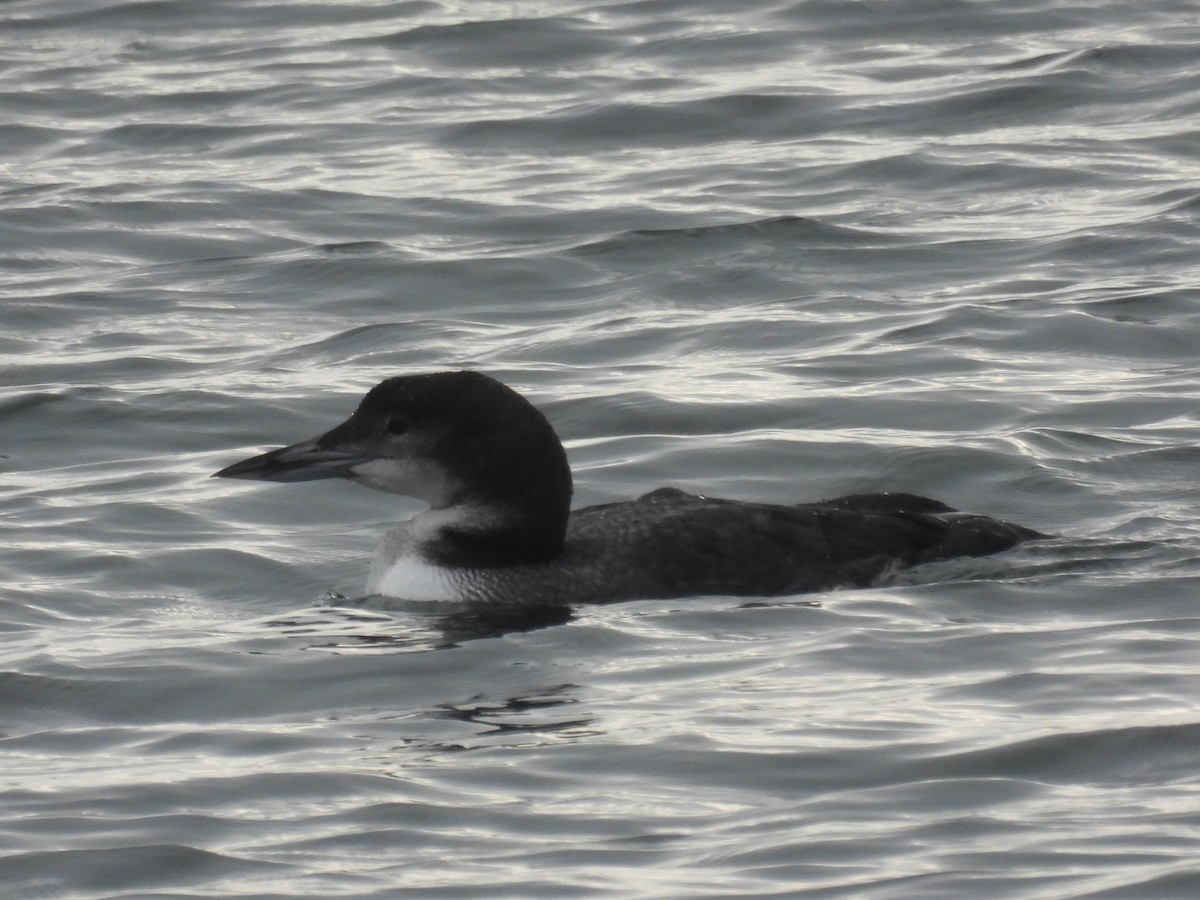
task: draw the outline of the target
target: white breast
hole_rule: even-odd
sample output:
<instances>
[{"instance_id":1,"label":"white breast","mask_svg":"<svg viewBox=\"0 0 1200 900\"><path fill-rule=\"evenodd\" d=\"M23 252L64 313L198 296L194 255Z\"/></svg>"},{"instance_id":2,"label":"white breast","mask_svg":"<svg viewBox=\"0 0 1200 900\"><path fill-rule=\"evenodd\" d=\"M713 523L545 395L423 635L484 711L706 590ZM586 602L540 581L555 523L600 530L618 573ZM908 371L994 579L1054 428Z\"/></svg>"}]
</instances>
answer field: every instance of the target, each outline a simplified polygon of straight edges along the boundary
<instances>
[{"instance_id":1,"label":"white breast","mask_svg":"<svg viewBox=\"0 0 1200 900\"><path fill-rule=\"evenodd\" d=\"M409 600L426 601L446 601L459 600L460 596L445 569L431 564L415 556L406 556L390 561L377 557L372 565L366 592Z\"/></svg>"}]
</instances>

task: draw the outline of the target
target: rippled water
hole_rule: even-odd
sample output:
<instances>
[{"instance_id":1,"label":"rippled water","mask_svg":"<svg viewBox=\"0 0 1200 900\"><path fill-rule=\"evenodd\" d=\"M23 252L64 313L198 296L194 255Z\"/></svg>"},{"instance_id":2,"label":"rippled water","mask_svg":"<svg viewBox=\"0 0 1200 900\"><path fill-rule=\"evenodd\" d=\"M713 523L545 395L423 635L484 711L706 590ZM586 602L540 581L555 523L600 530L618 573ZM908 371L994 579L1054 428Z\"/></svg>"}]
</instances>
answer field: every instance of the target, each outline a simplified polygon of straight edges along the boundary
<instances>
[{"instance_id":1,"label":"rippled water","mask_svg":"<svg viewBox=\"0 0 1200 900\"><path fill-rule=\"evenodd\" d=\"M1199 25L1194 2L759 2L140 2L17 0L0 7L0 347L4 348L0 709L0 879L6 897L501 897L1190 898L1199 894L1200 452ZM580 504L628 497L665 484L731 497L803 500L859 491L910 490L1061 536L999 557L936 566L876 588L757 602L720 598L621 604L517 622L356 601L379 528L420 507L337 482L278 487L208 480L208 473L258 449L307 437L341 420L364 390L386 375L468 366L496 374L542 406L568 445Z\"/></svg>"}]
</instances>

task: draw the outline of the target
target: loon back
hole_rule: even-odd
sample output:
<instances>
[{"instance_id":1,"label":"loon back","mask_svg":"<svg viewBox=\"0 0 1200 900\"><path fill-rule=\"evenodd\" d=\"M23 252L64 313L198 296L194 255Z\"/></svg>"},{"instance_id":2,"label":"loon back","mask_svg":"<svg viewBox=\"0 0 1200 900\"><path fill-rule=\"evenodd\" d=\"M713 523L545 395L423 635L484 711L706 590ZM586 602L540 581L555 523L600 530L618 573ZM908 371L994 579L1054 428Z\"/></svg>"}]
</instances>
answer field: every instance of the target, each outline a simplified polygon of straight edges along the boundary
<instances>
[{"instance_id":1,"label":"loon back","mask_svg":"<svg viewBox=\"0 0 1200 900\"><path fill-rule=\"evenodd\" d=\"M606 602L643 597L667 598L705 595L774 596L840 588L864 587L897 570L932 561L993 554L1040 535L1032 530L983 516L960 513L935 501L904 494L859 495L826 501L785 506L702 497L666 487L635 500L575 510L568 524L564 553L551 565L521 567L519 573L494 570L489 578L480 578L477 570L459 582L458 591L479 600L503 595L529 602Z\"/></svg>"},{"instance_id":2,"label":"loon back","mask_svg":"<svg viewBox=\"0 0 1200 900\"><path fill-rule=\"evenodd\" d=\"M960 513L937 501L906 494L869 494L791 506L713 499L665 487L635 500L570 510L571 477L562 445L544 416L517 393L489 377L470 371L390 378L370 391L350 419L318 438L274 450L222 469L216 476L273 481L296 481L338 477L426 500L432 508L386 534L372 569L370 589L409 599L447 599L511 605L612 601L711 594L765 596L868 585L890 571L936 560L992 554L1042 535L1032 530L983 516Z\"/></svg>"}]
</instances>

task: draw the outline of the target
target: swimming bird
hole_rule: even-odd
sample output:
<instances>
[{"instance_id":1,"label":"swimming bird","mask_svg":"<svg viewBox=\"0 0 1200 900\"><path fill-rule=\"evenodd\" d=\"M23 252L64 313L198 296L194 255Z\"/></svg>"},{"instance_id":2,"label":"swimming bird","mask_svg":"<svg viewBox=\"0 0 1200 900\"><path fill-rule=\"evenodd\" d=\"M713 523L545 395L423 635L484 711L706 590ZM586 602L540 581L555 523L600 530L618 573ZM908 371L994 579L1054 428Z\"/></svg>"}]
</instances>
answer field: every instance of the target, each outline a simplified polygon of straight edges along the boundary
<instances>
[{"instance_id":1,"label":"swimming bird","mask_svg":"<svg viewBox=\"0 0 1200 900\"><path fill-rule=\"evenodd\" d=\"M792 506L718 499L664 487L636 499L571 510L572 476L562 444L545 416L517 392L481 372L459 371L392 377L371 388L349 419L319 437L257 455L216 472L215 477L294 482L337 477L425 501L430 507L383 535L368 576L367 593L414 600L452 600L470 604L555 605L703 595L774 596L838 588L868 586L889 573L926 562L992 554L1044 535L1030 529L980 515L960 513L938 501L903 493L862 494Z\"/></svg>"}]
</instances>

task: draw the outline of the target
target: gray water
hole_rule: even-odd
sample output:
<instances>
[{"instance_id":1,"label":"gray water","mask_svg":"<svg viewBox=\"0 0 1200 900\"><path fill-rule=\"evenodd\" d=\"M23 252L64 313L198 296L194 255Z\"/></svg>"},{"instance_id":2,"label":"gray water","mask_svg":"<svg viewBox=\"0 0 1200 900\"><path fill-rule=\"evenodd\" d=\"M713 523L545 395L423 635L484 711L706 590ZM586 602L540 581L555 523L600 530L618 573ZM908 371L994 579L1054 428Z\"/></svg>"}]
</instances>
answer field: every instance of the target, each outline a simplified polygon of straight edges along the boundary
<instances>
[{"instance_id":1,"label":"gray water","mask_svg":"<svg viewBox=\"0 0 1200 900\"><path fill-rule=\"evenodd\" d=\"M0 883L7 898L452 897L1192 898L1200 894L1200 378L1200 10L1194 2L923 0L396 2L11 0L0 7L0 344L3 348L0 630ZM567 443L579 504L626 498L666 484L719 496L797 501L861 491L908 490L1058 535L1002 556L925 568L874 588L752 602L718 597L586 607L552 620L501 621L360 599L379 529L421 507L344 483L256 485L207 478L237 458L331 428L383 376L475 367L518 387L545 411Z\"/></svg>"}]
</instances>

